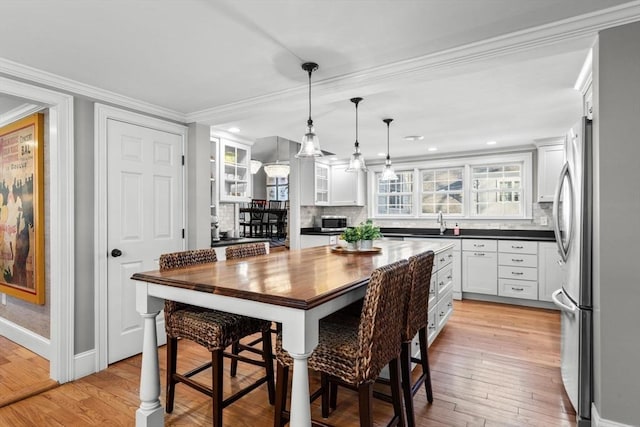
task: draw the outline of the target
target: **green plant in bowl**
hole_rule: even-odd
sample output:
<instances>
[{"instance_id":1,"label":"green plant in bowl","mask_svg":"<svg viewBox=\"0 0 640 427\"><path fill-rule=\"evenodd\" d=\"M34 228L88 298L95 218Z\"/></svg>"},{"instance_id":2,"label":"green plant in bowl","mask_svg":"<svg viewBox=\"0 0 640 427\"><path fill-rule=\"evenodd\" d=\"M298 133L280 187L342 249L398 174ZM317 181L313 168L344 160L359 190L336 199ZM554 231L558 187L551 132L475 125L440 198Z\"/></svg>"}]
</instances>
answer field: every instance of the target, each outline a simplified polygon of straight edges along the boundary
<instances>
[{"instance_id":1,"label":"green plant in bowl","mask_svg":"<svg viewBox=\"0 0 640 427\"><path fill-rule=\"evenodd\" d=\"M382 237L379 226L373 226L373 220L369 219L365 222L361 223L358 227L361 240L373 240L378 239Z\"/></svg>"},{"instance_id":2,"label":"green plant in bowl","mask_svg":"<svg viewBox=\"0 0 640 427\"><path fill-rule=\"evenodd\" d=\"M348 243L355 243L360 240L360 235L359 231L357 227L350 227L346 229L345 229L341 235L340 234L340 238Z\"/></svg>"}]
</instances>

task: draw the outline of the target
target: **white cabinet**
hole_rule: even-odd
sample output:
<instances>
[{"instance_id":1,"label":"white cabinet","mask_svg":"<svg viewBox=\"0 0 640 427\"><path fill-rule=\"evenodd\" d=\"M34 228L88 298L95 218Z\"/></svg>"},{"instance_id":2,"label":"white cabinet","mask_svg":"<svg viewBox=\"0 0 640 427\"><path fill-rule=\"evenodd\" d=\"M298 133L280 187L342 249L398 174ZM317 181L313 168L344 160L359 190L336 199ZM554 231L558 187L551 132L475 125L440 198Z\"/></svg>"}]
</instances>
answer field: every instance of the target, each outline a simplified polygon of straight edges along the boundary
<instances>
[{"instance_id":1,"label":"white cabinet","mask_svg":"<svg viewBox=\"0 0 640 427\"><path fill-rule=\"evenodd\" d=\"M210 216L217 216L217 192L218 194L217 186L217 163L218 143L218 139L212 137L210 144L210 162L209 160L210 168L209 172L210 192Z\"/></svg>"},{"instance_id":2,"label":"white cabinet","mask_svg":"<svg viewBox=\"0 0 640 427\"><path fill-rule=\"evenodd\" d=\"M221 202L246 202L250 201L251 195L251 176L249 166L251 151L249 146L220 138L219 157L220 168L219 169L220 193L219 197Z\"/></svg>"},{"instance_id":3,"label":"white cabinet","mask_svg":"<svg viewBox=\"0 0 640 427\"><path fill-rule=\"evenodd\" d=\"M338 243L339 237L338 235L310 235L304 234L300 236L300 248L302 249L312 247L331 245L335 245Z\"/></svg>"},{"instance_id":4,"label":"white cabinet","mask_svg":"<svg viewBox=\"0 0 640 427\"><path fill-rule=\"evenodd\" d=\"M462 245L462 291L492 295L497 295L498 291L497 286L497 244L495 240L487 240L465 239Z\"/></svg>"},{"instance_id":5,"label":"white cabinet","mask_svg":"<svg viewBox=\"0 0 640 427\"><path fill-rule=\"evenodd\" d=\"M538 244L534 241L521 241L501 240L498 244L498 260L499 262L498 273L499 280L498 285L498 295L500 296L534 300L538 299L538 255Z\"/></svg>"},{"instance_id":6,"label":"white cabinet","mask_svg":"<svg viewBox=\"0 0 640 427\"><path fill-rule=\"evenodd\" d=\"M537 182L538 184L537 195L538 193L537 202L553 202L554 193L561 170L564 163L564 144L557 144L555 145L546 145L538 147L538 164L537 173L538 177Z\"/></svg>"},{"instance_id":7,"label":"white cabinet","mask_svg":"<svg viewBox=\"0 0 640 427\"><path fill-rule=\"evenodd\" d=\"M365 186L366 176L362 171L354 172L346 172L347 165L331 165L330 190L330 206L365 206Z\"/></svg>"},{"instance_id":8,"label":"white cabinet","mask_svg":"<svg viewBox=\"0 0 640 427\"><path fill-rule=\"evenodd\" d=\"M300 165L301 187L301 206L325 205L329 205L330 195L330 166L316 161L313 159L300 159Z\"/></svg>"},{"instance_id":9,"label":"white cabinet","mask_svg":"<svg viewBox=\"0 0 640 427\"><path fill-rule=\"evenodd\" d=\"M552 302L551 294L562 286L564 271L563 265L560 264L560 257L556 242L539 242L539 258L538 281L539 281L538 296L538 300Z\"/></svg>"}]
</instances>

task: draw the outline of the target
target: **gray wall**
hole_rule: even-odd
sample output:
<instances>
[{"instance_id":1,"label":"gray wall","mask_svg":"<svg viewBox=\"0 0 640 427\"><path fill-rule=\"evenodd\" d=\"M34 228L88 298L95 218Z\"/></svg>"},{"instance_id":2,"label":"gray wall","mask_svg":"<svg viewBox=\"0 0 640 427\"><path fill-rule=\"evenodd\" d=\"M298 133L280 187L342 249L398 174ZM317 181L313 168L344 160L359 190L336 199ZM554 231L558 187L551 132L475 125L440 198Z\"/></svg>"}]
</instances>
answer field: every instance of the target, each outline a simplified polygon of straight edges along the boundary
<instances>
[{"instance_id":1,"label":"gray wall","mask_svg":"<svg viewBox=\"0 0 640 427\"><path fill-rule=\"evenodd\" d=\"M210 130L209 126L192 123L188 127L188 137L185 158L187 199L186 197L187 211L187 245L189 249L205 248L211 245L210 223L210 159L211 153Z\"/></svg>"},{"instance_id":2,"label":"gray wall","mask_svg":"<svg viewBox=\"0 0 640 427\"><path fill-rule=\"evenodd\" d=\"M594 315L594 399L599 415L604 419L630 425L638 425L640 418L640 370L637 363L640 352L640 275L636 267L640 254L640 196L638 189L640 149L637 126L640 118L640 22L602 31L594 51L594 237L593 255Z\"/></svg>"},{"instance_id":3,"label":"gray wall","mask_svg":"<svg viewBox=\"0 0 640 427\"><path fill-rule=\"evenodd\" d=\"M94 296L95 292L94 271L94 133L94 102L76 97L74 101L74 120L75 192L74 196L75 200L74 214L75 218L75 283L74 290L75 296L74 319L75 324L74 349L75 355L95 348Z\"/></svg>"}]
</instances>

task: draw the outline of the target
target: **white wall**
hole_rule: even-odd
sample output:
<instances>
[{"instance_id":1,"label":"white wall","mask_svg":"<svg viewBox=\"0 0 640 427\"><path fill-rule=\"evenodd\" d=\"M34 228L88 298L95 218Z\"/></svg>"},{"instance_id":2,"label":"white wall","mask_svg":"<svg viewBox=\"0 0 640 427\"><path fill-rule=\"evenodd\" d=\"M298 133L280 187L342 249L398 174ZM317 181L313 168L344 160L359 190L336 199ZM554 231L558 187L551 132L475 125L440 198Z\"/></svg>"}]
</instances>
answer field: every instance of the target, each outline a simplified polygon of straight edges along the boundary
<instances>
[{"instance_id":1,"label":"white wall","mask_svg":"<svg viewBox=\"0 0 640 427\"><path fill-rule=\"evenodd\" d=\"M638 124L640 120L640 22L601 31L594 53L594 243L593 250L594 322L594 402L600 417L607 420L629 425L637 425L640 421L640 368L638 361L640 354L640 272L637 267L640 256L640 191L637 186L640 181L640 142L638 138Z\"/></svg>"},{"instance_id":2,"label":"white wall","mask_svg":"<svg viewBox=\"0 0 640 427\"><path fill-rule=\"evenodd\" d=\"M188 127L188 138L185 156L186 182L187 196L186 200L187 210L187 240L189 249L196 249L210 247L211 242L210 225L210 157L211 153L210 130L209 126L192 123Z\"/></svg>"}]
</instances>

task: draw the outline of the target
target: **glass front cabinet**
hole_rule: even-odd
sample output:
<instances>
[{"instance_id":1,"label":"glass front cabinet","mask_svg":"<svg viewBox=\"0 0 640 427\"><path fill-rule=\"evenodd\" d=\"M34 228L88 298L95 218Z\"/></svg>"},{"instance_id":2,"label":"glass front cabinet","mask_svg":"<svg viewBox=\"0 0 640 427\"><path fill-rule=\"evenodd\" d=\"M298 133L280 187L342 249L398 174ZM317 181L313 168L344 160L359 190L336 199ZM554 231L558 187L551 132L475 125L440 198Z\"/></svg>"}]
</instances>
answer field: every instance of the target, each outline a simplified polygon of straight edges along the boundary
<instances>
[{"instance_id":1,"label":"glass front cabinet","mask_svg":"<svg viewBox=\"0 0 640 427\"><path fill-rule=\"evenodd\" d=\"M250 164L251 152L249 146L220 138L219 145L220 154L219 159L220 164L219 173L220 191L219 198L221 202L246 202L250 201L251 195L251 183Z\"/></svg>"}]
</instances>

